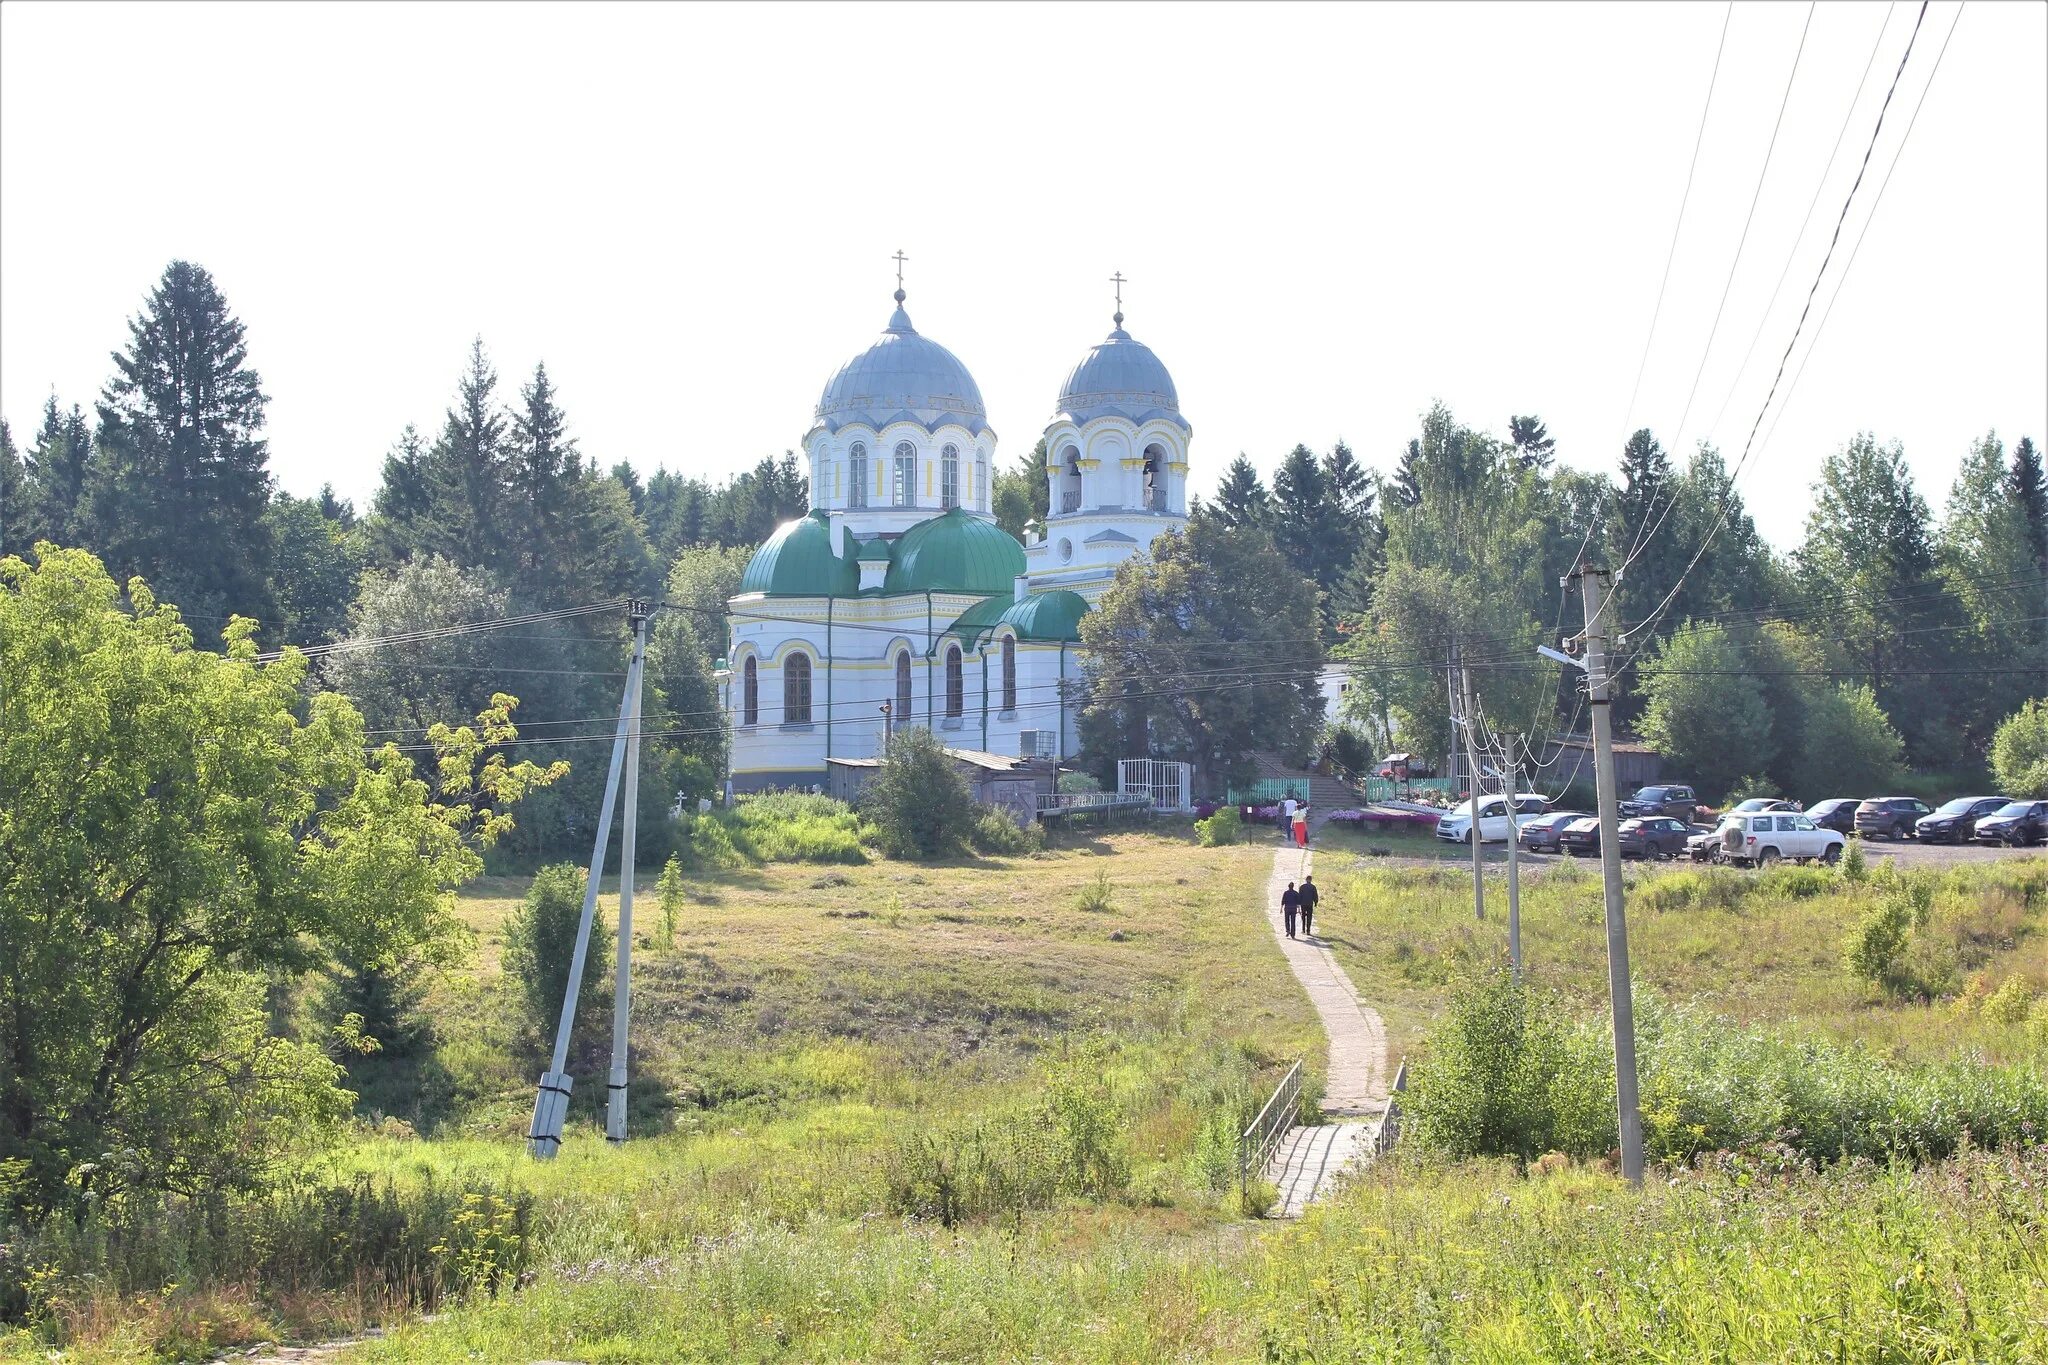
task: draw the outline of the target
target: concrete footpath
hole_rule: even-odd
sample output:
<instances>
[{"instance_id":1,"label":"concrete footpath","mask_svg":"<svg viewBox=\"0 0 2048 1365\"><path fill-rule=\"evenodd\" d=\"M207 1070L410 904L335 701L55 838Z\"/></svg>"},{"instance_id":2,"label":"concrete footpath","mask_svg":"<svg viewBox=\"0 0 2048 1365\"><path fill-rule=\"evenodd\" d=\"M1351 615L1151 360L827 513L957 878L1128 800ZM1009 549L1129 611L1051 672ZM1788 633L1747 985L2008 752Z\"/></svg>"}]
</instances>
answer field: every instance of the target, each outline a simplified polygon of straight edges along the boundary
<instances>
[{"instance_id":1,"label":"concrete footpath","mask_svg":"<svg viewBox=\"0 0 2048 1365\"><path fill-rule=\"evenodd\" d=\"M1389 1083L1384 1026L1379 1016L1361 999L1327 943L1315 937L1286 938L1280 900L1290 880L1297 884L1313 872L1313 851L1290 847L1277 851L1266 891L1264 913L1287 962L1321 1018L1329 1042L1323 1111L1334 1121L1312 1127L1296 1126L1285 1135L1266 1173L1280 1193L1271 1216L1294 1217L1310 1202L1331 1192L1340 1177L1372 1152L1387 1102Z\"/></svg>"}]
</instances>

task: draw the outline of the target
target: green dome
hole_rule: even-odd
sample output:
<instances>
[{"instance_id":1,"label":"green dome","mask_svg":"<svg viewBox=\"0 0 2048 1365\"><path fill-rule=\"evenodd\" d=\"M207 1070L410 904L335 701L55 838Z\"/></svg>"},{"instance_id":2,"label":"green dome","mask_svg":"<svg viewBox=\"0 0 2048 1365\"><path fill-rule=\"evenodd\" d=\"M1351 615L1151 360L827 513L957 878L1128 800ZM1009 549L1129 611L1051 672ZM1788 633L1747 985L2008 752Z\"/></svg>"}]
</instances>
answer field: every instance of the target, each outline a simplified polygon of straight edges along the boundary
<instances>
[{"instance_id":1,"label":"green dome","mask_svg":"<svg viewBox=\"0 0 2048 1365\"><path fill-rule=\"evenodd\" d=\"M1021 639L1052 642L1060 641L1079 642L1079 621L1090 609L1086 601L1077 593L1067 590L1055 590L1029 596L1021 602L1015 602L1001 613L999 620L1012 626Z\"/></svg>"},{"instance_id":2,"label":"green dome","mask_svg":"<svg viewBox=\"0 0 2048 1365\"><path fill-rule=\"evenodd\" d=\"M958 616L948 629L948 633L956 634L971 645L976 637L991 630L1001 622L1004 613L1013 602L1010 596L991 596L977 603Z\"/></svg>"},{"instance_id":3,"label":"green dome","mask_svg":"<svg viewBox=\"0 0 2048 1365\"><path fill-rule=\"evenodd\" d=\"M1026 571L1023 550L1017 540L998 527L957 507L912 527L895 542L893 560L885 578L884 591L890 593L931 590L994 594L1012 592L1014 579Z\"/></svg>"},{"instance_id":4,"label":"green dome","mask_svg":"<svg viewBox=\"0 0 2048 1365\"><path fill-rule=\"evenodd\" d=\"M859 573L853 560L834 553L832 529L826 512L814 511L807 516L782 524L754 555L740 580L739 592L791 597L851 596L857 594Z\"/></svg>"}]
</instances>

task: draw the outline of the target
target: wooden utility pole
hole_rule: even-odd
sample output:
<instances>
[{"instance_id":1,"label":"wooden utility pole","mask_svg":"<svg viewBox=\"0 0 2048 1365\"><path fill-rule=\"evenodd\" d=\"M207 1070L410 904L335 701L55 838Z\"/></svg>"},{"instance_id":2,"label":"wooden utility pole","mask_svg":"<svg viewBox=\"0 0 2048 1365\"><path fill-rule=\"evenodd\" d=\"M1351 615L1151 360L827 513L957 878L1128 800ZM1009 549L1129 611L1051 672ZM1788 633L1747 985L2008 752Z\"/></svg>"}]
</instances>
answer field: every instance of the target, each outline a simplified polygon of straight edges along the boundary
<instances>
[{"instance_id":1,"label":"wooden utility pole","mask_svg":"<svg viewBox=\"0 0 2048 1365\"><path fill-rule=\"evenodd\" d=\"M607 1141L621 1143L626 1137L628 1086L628 1036L630 1013L630 961L633 931L634 884L641 731L641 703L644 662L651 611L649 604L636 601L630 606L636 635L629 687L630 722L626 765L617 940L612 1058L608 1080Z\"/></svg>"},{"instance_id":2,"label":"wooden utility pole","mask_svg":"<svg viewBox=\"0 0 2048 1365\"><path fill-rule=\"evenodd\" d=\"M1618 834L1618 798L1613 760L1607 651L1608 630L1604 616L1610 574L1582 563L1579 568L1585 617L1585 654L1595 754L1600 845L1608 948L1611 1010L1616 1063L1618 1128L1623 1176L1636 1185L1643 1181L1644 1159L1638 1094L1629 957Z\"/></svg>"},{"instance_id":3,"label":"wooden utility pole","mask_svg":"<svg viewBox=\"0 0 2048 1365\"><path fill-rule=\"evenodd\" d=\"M1469 674L1460 661L1457 673L1468 774L1470 821L1469 834L1472 856L1473 885L1476 919L1484 921L1483 844L1480 823L1481 784L1473 731L1474 706ZM1452 657L1457 658L1455 643Z\"/></svg>"}]
</instances>

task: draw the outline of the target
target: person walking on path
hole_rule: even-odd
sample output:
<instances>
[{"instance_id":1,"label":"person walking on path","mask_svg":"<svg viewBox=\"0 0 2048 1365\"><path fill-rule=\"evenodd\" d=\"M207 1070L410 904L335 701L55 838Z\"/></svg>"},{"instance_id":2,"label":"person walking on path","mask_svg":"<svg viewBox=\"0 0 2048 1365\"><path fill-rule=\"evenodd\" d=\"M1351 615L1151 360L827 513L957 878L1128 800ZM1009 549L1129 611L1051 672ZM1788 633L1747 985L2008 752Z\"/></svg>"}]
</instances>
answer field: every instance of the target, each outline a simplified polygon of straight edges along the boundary
<instances>
[{"instance_id":1,"label":"person walking on path","mask_svg":"<svg viewBox=\"0 0 2048 1365\"><path fill-rule=\"evenodd\" d=\"M1313 938L1313 919L1316 907L1319 901L1319 891L1314 884L1312 875L1304 877L1298 892L1300 925L1302 937Z\"/></svg>"},{"instance_id":2,"label":"person walking on path","mask_svg":"<svg viewBox=\"0 0 2048 1365\"><path fill-rule=\"evenodd\" d=\"M1283 842L1291 842L1293 838L1293 827L1295 818L1296 802L1292 795L1286 795L1279 806L1279 828Z\"/></svg>"},{"instance_id":3,"label":"person walking on path","mask_svg":"<svg viewBox=\"0 0 2048 1365\"><path fill-rule=\"evenodd\" d=\"M1289 882L1281 900L1286 937L1293 940L1296 936L1297 917L1301 902L1301 896L1293 882Z\"/></svg>"},{"instance_id":4,"label":"person walking on path","mask_svg":"<svg viewBox=\"0 0 2048 1365\"><path fill-rule=\"evenodd\" d=\"M1309 809L1306 802L1295 807L1293 815L1293 842L1299 847L1304 849L1308 848L1308 835Z\"/></svg>"}]
</instances>

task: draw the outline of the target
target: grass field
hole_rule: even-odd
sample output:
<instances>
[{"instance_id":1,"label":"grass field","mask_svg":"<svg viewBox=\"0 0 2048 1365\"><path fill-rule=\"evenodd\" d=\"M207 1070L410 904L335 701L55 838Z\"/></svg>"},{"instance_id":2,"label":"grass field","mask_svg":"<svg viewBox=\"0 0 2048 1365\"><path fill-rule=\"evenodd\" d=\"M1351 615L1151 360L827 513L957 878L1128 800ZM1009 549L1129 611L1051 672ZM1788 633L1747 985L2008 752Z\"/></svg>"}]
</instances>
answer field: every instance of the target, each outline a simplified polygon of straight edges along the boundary
<instances>
[{"instance_id":1,"label":"grass field","mask_svg":"<svg viewBox=\"0 0 2048 1365\"><path fill-rule=\"evenodd\" d=\"M541 1061L499 972L504 927L524 881L478 883L461 902L471 950L428 994L437 1043L430 1061L362 1063L363 1133L306 1172L309 1182L467 1201L431 1251L459 1271L431 1320L408 1319L376 1287L303 1293L238 1279L119 1298L85 1281L50 1291L37 1329L0 1338L0 1357L42 1360L54 1340L74 1359L192 1358L230 1342L396 1328L344 1354L363 1361L966 1360L1737 1360L2020 1359L2048 1357L2048 1147L1966 1155L1915 1170L1844 1161L1815 1172L1771 1146L1663 1170L1639 1193L1592 1165L1442 1160L1408 1150L1297 1225L1249 1221L1226 1185L1235 1125L1295 1056L1321 1066L1321 1032L1257 913L1275 843L1203 850L1179 833L1128 832L1041 855L943 864L773 865L731 869L693 883L676 942L637 950L632 1141L608 1148L595 1124L607 1044L602 1018L575 1050L579 1091L562 1157L533 1163L520 1143ZM1878 892L1805 868L1754 877L1659 868L1631 877L1636 973L1647 986L1757 1026L1809 1031L1905 1058L2040 1056L2045 1030L1984 1005L2008 981L2047 985L2048 859L1941 877L1914 951L1958 981L1966 1003L1887 998L1847 971L1841 943ZM1490 886L1488 921L1472 920L1469 879L1456 867L1393 866L1324 844L1322 929L1400 1047L1417 1046L1461 978L1504 952L1505 888ZM1525 887L1523 943L1532 981L1584 1005L1605 994L1598 879L1552 870ZM640 901L641 935L661 917Z\"/></svg>"}]
</instances>

